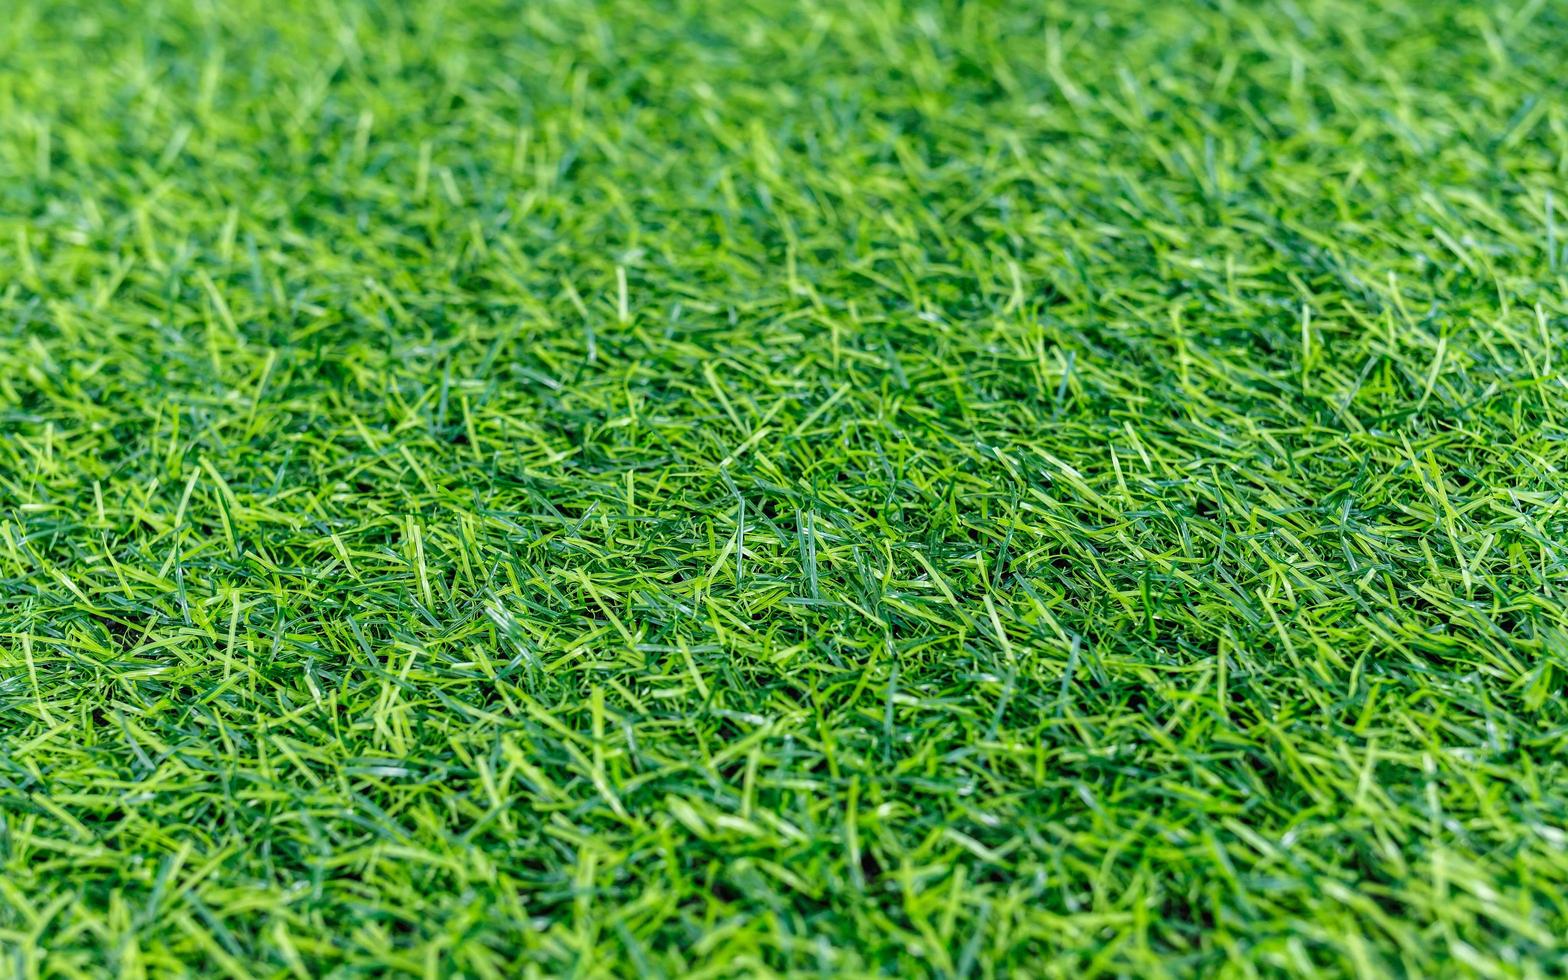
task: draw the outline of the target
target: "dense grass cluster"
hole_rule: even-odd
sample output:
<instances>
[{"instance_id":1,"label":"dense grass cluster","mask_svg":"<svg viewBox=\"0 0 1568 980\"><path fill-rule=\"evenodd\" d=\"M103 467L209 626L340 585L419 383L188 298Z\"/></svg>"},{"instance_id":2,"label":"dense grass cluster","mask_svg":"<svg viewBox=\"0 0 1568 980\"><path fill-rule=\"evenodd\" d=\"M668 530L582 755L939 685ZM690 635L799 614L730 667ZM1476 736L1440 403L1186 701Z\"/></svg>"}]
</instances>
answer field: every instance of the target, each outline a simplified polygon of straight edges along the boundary
<instances>
[{"instance_id":1,"label":"dense grass cluster","mask_svg":"<svg viewBox=\"0 0 1568 980\"><path fill-rule=\"evenodd\" d=\"M1550 2L785 2L12 0L0 28L0 976L881 973L959 976L1209 973L1552 974L1568 969L1568 382L1568 105L1563 98L1568 9Z\"/></svg>"}]
</instances>

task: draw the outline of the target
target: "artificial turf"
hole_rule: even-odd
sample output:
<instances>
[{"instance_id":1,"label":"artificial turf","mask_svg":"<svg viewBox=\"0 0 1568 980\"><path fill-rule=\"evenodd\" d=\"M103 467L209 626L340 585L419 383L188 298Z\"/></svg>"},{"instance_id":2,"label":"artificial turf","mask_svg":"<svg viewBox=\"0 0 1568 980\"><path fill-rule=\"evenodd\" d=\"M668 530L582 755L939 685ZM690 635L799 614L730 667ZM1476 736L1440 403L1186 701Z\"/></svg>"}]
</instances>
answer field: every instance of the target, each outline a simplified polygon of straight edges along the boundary
<instances>
[{"instance_id":1,"label":"artificial turf","mask_svg":"<svg viewBox=\"0 0 1568 980\"><path fill-rule=\"evenodd\" d=\"M1555 2L785 2L9 0L0 29L0 976L1033 975L1296 974L1548 976L1568 970L1567 354L1568 124L1562 70L1568 11Z\"/></svg>"}]
</instances>

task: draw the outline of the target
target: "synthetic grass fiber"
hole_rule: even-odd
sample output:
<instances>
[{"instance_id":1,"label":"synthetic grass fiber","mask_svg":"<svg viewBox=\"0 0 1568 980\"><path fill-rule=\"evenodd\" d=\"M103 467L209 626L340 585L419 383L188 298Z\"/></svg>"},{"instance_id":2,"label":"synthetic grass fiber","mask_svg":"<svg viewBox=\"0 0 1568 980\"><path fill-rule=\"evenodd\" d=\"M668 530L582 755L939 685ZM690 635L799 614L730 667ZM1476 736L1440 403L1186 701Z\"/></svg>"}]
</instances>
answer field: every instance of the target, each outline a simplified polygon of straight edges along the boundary
<instances>
[{"instance_id":1,"label":"synthetic grass fiber","mask_svg":"<svg viewBox=\"0 0 1568 980\"><path fill-rule=\"evenodd\" d=\"M1568 967L1568 448L1563 336L1568 326L1568 6L1551 2L1133 2L305 0L8 0L0 27L0 976L1037 975L1561 975Z\"/></svg>"}]
</instances>

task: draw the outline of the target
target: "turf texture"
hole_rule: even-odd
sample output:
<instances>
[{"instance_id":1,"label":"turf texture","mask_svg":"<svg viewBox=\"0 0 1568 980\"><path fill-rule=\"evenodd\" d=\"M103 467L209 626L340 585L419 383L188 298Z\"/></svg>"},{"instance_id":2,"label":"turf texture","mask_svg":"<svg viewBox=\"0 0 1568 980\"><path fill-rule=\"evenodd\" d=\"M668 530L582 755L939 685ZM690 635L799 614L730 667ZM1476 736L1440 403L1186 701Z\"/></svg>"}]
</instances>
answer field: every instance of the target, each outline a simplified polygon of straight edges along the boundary
<instances>
[{"instance_id":1,"label":"turf texture","mask_svg":"<svg viewBox=\"0 0 1568 980\"><path fill-rule=\"evenodd\" d=\"M1540 0L1106 2L322 0L8 1L0 28L0 976L751 976L1561 975L1568 967L1568 393L1558 341L1568 329L1568 7Z\"/></svg>"}]
</instances>

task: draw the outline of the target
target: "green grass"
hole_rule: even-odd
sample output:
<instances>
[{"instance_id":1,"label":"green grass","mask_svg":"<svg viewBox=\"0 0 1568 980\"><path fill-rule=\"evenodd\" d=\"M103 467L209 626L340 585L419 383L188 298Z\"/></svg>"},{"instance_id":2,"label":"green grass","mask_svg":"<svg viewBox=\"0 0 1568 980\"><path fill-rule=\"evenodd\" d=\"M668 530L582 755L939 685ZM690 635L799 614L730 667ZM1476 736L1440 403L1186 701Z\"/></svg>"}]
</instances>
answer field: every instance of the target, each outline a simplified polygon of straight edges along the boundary
<instances>
[{"instance_id":1,"label":"green grass","mask_svg":"<svg viewBox=\"0 0 1568 980\"><path fill-rule=\"evenodd\" d=\"M0 31L0 976L631 975L1559 975L1568 970L1568 350L1568 103L1562 71L1568 9L1549 0L1272 3L392 1L12 0Z\"/></svg>"}]
</instances>

